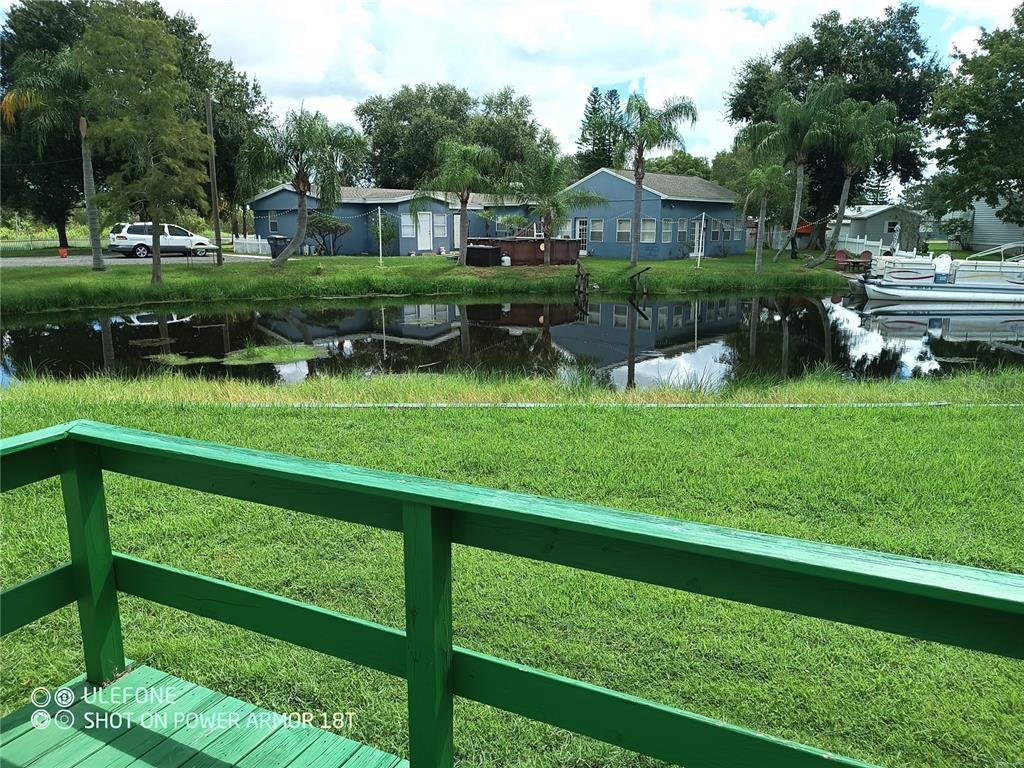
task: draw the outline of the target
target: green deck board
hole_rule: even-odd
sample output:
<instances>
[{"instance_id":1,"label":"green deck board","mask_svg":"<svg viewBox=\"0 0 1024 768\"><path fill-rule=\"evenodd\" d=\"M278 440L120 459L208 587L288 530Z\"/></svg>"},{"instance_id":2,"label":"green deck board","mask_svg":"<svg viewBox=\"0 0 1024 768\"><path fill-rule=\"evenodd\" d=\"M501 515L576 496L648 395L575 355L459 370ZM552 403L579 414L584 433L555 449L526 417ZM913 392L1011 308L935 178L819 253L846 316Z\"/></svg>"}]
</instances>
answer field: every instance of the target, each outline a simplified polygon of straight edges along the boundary
<instances>
[{"instance_id":1,"label":"green deck board","mask_svg":"<svg viewBox=\"0 0 1024 768\"><path fill-rule=\"evenodd\" d=\"M27 766L47 755L46 765L59 765L48 757L54 752L81 735L77 728L61 729L52 724L44 728L33 728L3 747L3 760L19 766ZM167 678L167 674L149 668L143 667L119 679L103 690L108 692L138 686L152 686ZM109 712L117 712L129 705L99 706L79 699L70 709L75 718L75 723L81 725L86 711L100 708ZM31 703L27 707L31 716Z\"/></svg>"},{"instance_id":2,"label":"green deck board","mask_svg":"<svg viewBox=\"0 0 1024 768\"><path fill-rule=\"evenodd\" d=\"M32 726L30 720L32 714L37 708L30 704L9 714L0 721L0 749L11 741L35 730ZM74 692L76 701L80 699L85 690L92 685L86 681L84 674L65 685ZM53 716L60 708L51 700L43 709Z\"/></svg>"},{"instance_id":3,"label":"green deck board","mask_svg":"<svg viewBox=\"0 0 1024 768\"><path fill-rule=\"evenodd\" d=\"M358 768L394 768L407 763L401 759L330 732L290 722L285 717L141 665L87 700L80 699L86 685L82 677L67 685L76 691L76 702L70 709L76 716L76 727L65 731L52 724L39 730L30 725L31 714L36 708L30 704L0 720L0 730L6 738L0 759L3 768L224 768ZM83 729L86 714L119 713L125 720ZM115 690L127 700L115 700Z\"/></svg>"},{"instance_id":4,"label":"green deck board","mask_svg":"<svg viewBox=\"0 0 1024 768\"><path fill-rule=\"evenodd\" d=\"M201 713L222 699L223 695L193 684L189 689L176 690L174 700L152 710L154 717L138 721L128 730L113 740L103 749L91 755L73 768L124 768L184 727L183 723L178 724L178 718L182 718L189 713Z\"/></svg>"}]
</instances>

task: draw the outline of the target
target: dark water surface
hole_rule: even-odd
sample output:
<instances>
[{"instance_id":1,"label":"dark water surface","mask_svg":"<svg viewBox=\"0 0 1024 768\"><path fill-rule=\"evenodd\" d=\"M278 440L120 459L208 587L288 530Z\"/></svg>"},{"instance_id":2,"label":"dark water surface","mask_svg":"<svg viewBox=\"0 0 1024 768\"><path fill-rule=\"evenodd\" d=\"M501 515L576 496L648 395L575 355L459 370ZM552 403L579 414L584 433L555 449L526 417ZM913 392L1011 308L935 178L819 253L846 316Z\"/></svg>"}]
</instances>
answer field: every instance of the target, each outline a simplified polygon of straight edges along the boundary
<instances>
[{"instance_id":1,"label":"dark water surface","mask_svg":"<svg viewBox=\"0 0 1024 768\"><path fill-rule=\"evenodd\" d=\"M424 303L389 306L254 307L250 311L203 309L194 313L144 310L86 317L82 315L6 318L2 328L2 384L37 371L72 378L103 371L130 378L170 369L207 378L235 378L287 384L320 374L386 375L390 373L458 371L590 380L606 387L699 386L711 389L745 377L793 378L827 364L851 379L932 376L962 370L1024 364L1024 306L915 304L848 306L838 297L692 297L687 299L591 302L587 304L469 304ZM151 358L161 354L222 359L227 353L251 346L306 344L321 348L325 357L292 363L225 366L218 361L172 367Z\"/></svg>"}]
</instances>

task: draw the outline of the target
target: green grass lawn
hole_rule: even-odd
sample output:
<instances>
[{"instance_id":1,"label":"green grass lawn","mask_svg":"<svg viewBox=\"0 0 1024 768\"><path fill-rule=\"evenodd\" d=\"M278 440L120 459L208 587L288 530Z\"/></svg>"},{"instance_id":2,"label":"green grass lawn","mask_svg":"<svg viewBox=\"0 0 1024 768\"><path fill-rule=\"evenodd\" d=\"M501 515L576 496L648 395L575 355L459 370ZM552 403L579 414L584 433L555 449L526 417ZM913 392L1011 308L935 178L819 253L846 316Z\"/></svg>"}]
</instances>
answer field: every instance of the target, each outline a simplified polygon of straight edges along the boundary
<instances>
[{"instance_id":1,"label":"green grass lawn","mask_svg":"<svg viewBox=\"0 0 1024 768\"><path fill-rule=\"evenodd\" d=\"M7 313L124 305L156 301L218 301L242 299L307 298L377 295L442 294L481 295L512 294L526 295L571 293L575 282L575 267L460 268L442 257L388 257L381 268L376 259L365 257L308 257L294 260L276 271L265 261L226 264L219 268L211 264L164 263L164 284L151 286L149 270L141 268L111 268L98 274L83 266L61 269L26 267L6 268L0 276L0 311ZM693 291L830 291L844 288L846 280L829 269L803 270L800 263L785 259L774 265L768 259L760 277L753 272L753 255L703 260L700 270L692 260L644 262L651 292L665 294ZM629 277L638 271L621 260L586 259L584 263L601 293L621 293L630 290Z\"/></svg>"},{"instance_id":2,"label":"green grass lawn","mask_svg":"<svg viewBox=\"0 0 1024 768\"><path fill-rule=\"evenodd\" d=\"M80 417L255 448L612 506L671 517L1010 571L1024 572L1020 501L1024 494L1019 451L1024 409L998 406L648 409L599 407L579 402L545 410L235 407L256 390L167 377L139 383L94 380L82 385L35 380L0 394L5 436ZM1006 767L1024 762L1024 663L456 546L454 554L454 635L460 645L887 766ZM395 626L404 625L402 543L397 535L107 474L106 486L114 547L125 552ZM405 685L393 678L196 617L123 597L126 650L135 660L278 711L357 712L351 736L399 754L406 751ZM650 766L654 762L460 699L456 705L455 752L461 765L583 766ZM24 703L35 685L53 686L79 673L82 663L76 615L69 607L2 640L2 706L5 712ZM58 483L50 480L3 496L2 584L11 585L68 559ZM394 383L384 399L402 399L401 384ZM818 399L829 402L828 387L818 383ZM418 376L404 393L418 398Z\"/></svg>"}]
</instances>

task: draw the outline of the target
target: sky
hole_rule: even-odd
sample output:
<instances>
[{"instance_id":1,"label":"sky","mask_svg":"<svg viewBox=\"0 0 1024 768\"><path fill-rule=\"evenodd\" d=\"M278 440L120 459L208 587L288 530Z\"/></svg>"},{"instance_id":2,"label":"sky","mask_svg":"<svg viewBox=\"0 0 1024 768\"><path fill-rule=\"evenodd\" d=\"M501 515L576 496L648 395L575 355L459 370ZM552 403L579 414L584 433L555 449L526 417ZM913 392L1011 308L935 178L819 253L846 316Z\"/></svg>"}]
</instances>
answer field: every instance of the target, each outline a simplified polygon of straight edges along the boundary
<instances>
[{"instance_id":1,"label":"sky","mask_svg":"<svg viewBox=\"0 0 1024 768\"><path fill-rule=\"evenodd\" d=\"M531 98L538 120L553 131L565 152L574 151L586 95L593 86L642 89L655 105L668 96L685 95L694 100L700 116L696 125L682 132L688 152L709 157L731 145L735 129L725 119L725 94L744 59L768 53L810 27L813 18L835 7L844 17L879 15L897 0L833 2L822 0L703 0L699 3L680 0L441 0L287 0L161 0L168 12L184 11L194 16L218 58L225 58L257 78L278 114L301 106L320 110L333 120L358 125L352 109L362 100L377 93L390 94L407 82L452 82L478 97L507 85ZM1009 25L1014 0L935 0L920 3L919 22L933 49L947 55L953 46L971 51L981 28ZM0 0L0 7L7 8L12 0Z\"/></svg>"}]
</instances>

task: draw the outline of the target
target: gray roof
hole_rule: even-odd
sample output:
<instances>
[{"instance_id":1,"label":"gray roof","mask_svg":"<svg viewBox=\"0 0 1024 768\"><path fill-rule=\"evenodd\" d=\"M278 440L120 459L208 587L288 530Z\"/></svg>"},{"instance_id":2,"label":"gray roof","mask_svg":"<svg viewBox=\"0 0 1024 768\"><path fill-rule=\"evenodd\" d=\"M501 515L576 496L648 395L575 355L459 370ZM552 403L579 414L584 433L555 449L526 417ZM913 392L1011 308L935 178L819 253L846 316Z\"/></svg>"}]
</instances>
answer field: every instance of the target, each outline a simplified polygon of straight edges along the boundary
<instances>
[{"instance_id":1,"label":"gray roof","mask_svg":"<svg viewBox=\"0 0 1024 768\"><path fill-rule=\"evenodd\" d=\"M685 200L716 201L734 203L737 198L737 194L728 189L709 180L694 176L646 172L644 178L644 186L666 197ZM633 177L632 168L620 171L614 171L619 175L632 181Z\"/></svg>"},{"instance_id":2,"label":"gray roof","mask_svg":"<svg viewBox=\"0 0 1024 768\"><path fill-rule=\"evenodd\" d=\"M416 190L369 187L341 187L339 203L377 203L398 202L409 200L417 194ZM470 207L488 207L498 205L518 205L523 204L513 199L501 201L492 196L479 194L471 193L469 203ZM264 191L247 201L250 203L281 190L294 191L291 184L282 184ZM447 196L443 193L436 192L429 195L440 200L446 200L450 205L457 206L459 201L452 195ZM312 197L318 197L318 189L314 186L310 193Z\"/></svg>"}]
</instances>

